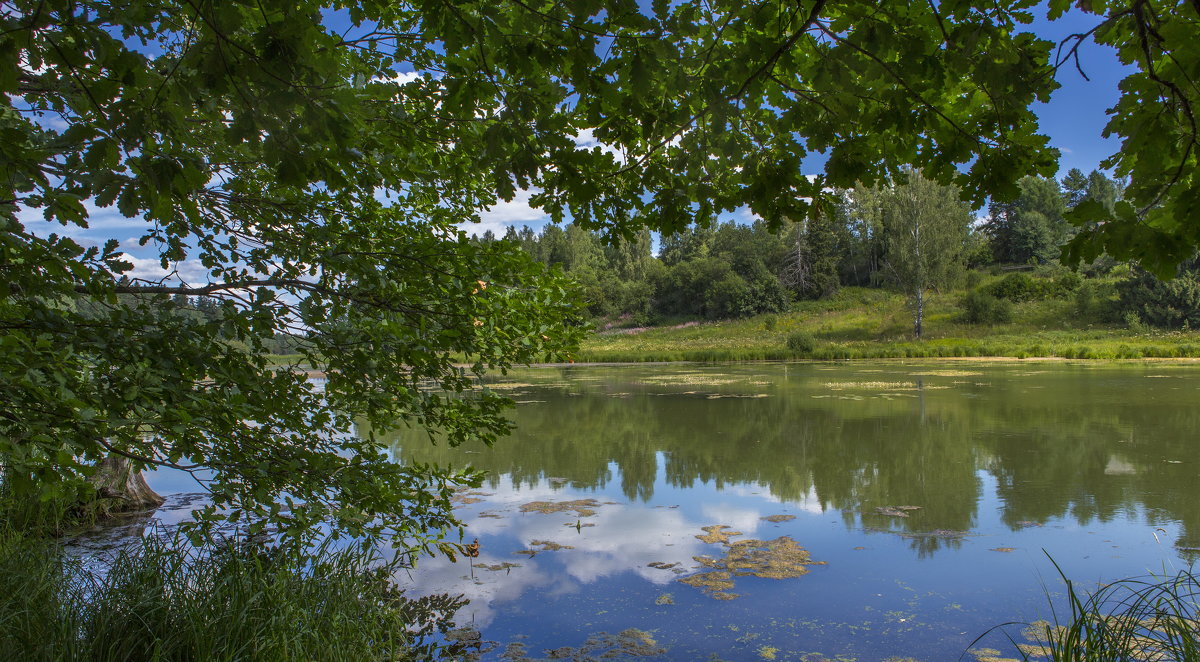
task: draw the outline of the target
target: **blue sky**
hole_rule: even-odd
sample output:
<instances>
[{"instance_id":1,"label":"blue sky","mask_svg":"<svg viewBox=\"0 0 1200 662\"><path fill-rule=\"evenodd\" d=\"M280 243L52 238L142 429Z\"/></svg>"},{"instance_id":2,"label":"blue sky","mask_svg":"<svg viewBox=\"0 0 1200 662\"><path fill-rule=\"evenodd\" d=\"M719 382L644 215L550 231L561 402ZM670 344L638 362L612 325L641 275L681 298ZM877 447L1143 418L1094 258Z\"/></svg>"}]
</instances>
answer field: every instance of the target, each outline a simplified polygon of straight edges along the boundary
<instances>
[{"instance_id":1,"label":"blue sky","mask_svg":"<svg viewBox=\"0 0 1200 662\"><path fill-rule=\"evenodd\" d=\"M1072 63L1063 67L1058 77L1062 87L1054 93L1050 102L1035 107L1042 131L1061 152L1059 177L1072 167L1087 172L1098 167L1101 162L1119 149L1118 141L1101 137L1108 119L1106 110L1114 105L1118 97L1117 83L1132 70L1118 61L1113 50L1089 41L1080 48L1080 63L1089 80L1080 75ZM129 253L139 275L152 278L166 275L150 247L138 249L137 242L144 228L142 220L124 218L113 208L91 208L92 218L88 230L66 229L39 222L40 210L28 210L20 215L31 230L41 233L68 232L86 244L100 243L109 238L117 239ZM500 236L508 225L539 227L545 224L547 217L528 205L529 192L520 192L513 202L502 203L482 214L483 223L464 227L468 231L476 234L490 228ZM1086 32L1100 21L1100 17L1074 10L1055 22L1046 21L1044 7L1034 12L1041 15L1029 28L1038 35L1056 42L1073 33ZM204 281L204 269L185 263L178 266L180 276L192 283ZM816 173L823 164L823 159L815 157L805 162ZM732 214L735 219L749 214Z\"/></svg>"}]
</instances>

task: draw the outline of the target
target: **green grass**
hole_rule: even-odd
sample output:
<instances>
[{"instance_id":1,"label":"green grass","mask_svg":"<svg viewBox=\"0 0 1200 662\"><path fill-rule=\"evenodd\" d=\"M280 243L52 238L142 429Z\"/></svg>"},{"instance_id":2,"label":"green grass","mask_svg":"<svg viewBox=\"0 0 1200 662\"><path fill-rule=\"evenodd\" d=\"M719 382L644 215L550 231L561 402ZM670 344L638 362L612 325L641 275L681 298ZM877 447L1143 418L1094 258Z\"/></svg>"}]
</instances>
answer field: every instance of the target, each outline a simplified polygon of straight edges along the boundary
<instances>
[{"instance_id":1,"label":"green grass","mask_svg":"<svg viewBox=\"0 0 1200 662\"><path fill-rule=\"evenodd\" d=\"M243 543L202 551L152 536L143 539L103 572L67 558L56 544L9 531L0 532L0 659L29 661L134 662L157 660L384 660L431 659L439 655L439 645L429 638L461 603L445 596L407 600L393 584L389 572L364 551L323 549L301 556L290 556L268 547Z\"/></svg>"},{"instance_id":2,"label":"green grass","mask_svg":"<svg viewBox=\"0 0 1200 662\"><path fill-rule=\"evenodd\" d=\"M966 292L953 292L932 296L926 310L923 338L917 340L912 337L912 315L902 295L877 289L844 288L828 300L798 302L790 312L729 321L655 327L633 333L596 334L584 341L575 360L585 362L776 360L802 358L831 360L844 359L963 357L1052 357L1076 359L1200 358L1200 333L1139 331L1091 320L1079 314L1074 301L1062 299L1015 304L1014 322L994 325L974 325L963 322L958 302ZM803 332L815 339L811 350L788 347L788 337Z\"/></svg>"},{"instance_id":3,"label":"green grass","mask_svg":"<svg viewBox=\"0 0 1200 662\"><path fill-rule=\"evenodd\" d=\"M1026 626L1024 637L1030 644L1017 644L1024 660L1048 660L1052 662L1194 662L1200 659L1200 578L1189 569L1173 575L1157 575L1126 579L1102 586L1091 592L1082 595L1064 575L1070 612L1062 622L1051 623L1044 621Z\"/></svg>"}]
</instances>

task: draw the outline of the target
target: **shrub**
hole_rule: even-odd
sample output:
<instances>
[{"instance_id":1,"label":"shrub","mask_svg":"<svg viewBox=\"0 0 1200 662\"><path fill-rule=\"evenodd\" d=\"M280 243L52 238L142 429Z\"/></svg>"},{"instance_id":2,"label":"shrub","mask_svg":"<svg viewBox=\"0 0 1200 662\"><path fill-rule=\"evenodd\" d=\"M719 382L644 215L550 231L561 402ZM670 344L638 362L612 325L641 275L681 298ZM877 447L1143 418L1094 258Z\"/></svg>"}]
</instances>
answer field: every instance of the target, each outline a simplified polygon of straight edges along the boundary
<instances>
[{"instance_id":1,"label":"shrub","mask_svg":"<svg viewBox=\"0 0 1200 662\"><path fill-rule=\"evenodd\" d=\"M1082 283L1075 293L1075 312L1083 320L1108 323L1116 321L1120 318L1116 287L1111 281L1090 280Z\"/></svg>"},{"instance_id":2,"label":"shrub","mask_svg":"<svg viewBox=\"0 0 1200 662\"><path fill-rule=\"evenodd\" d=\"M1163 328L1193 328L1200 324L1200 258L1195 258L1183 266L1177 276L1169 281L1162 281L1153 275L1138 268L1131 278L1120 282L1117 286L1121 310L1127 315L1133 313L1142 323Z\"/></svg>"},{"instance_id":3,"label":"shrub","mask_svg":"<svg viewBox=\"0 0 1200 662\"><path fill-rule=\"evenodd\" d=\"M987 324L1006 323L1011 321L1013 317L1013 307L1011 303L979 290L973 290L966 295L960 304L963 310L962 317L964 321L974 324Z\"/></svg>"},{"instance_id":4,"label":"shrub","mask_svg":"<svg viewBox=\"0 0 1200 662\"><path fill-rule=\"evenodd\" d=\"M815 338L809 332L798 331L788 335L786 343L789 350L796 353L808 355L813 353L817 346Z\"/></svg>"},{"instance_id":5,"label":"shrub","mask_svg":"<svg viewBox=\"0 0 1200 662\"><path fill-rule=\"evenodd\" d=\"M1014 273L984 288L985 292L995 297L1015 302L1034 301L1065 297L1078 290L1083 281L1077 272L1067 271L1054 278L1035 278L1023 273Z\"/></svg>"}]
</instances>

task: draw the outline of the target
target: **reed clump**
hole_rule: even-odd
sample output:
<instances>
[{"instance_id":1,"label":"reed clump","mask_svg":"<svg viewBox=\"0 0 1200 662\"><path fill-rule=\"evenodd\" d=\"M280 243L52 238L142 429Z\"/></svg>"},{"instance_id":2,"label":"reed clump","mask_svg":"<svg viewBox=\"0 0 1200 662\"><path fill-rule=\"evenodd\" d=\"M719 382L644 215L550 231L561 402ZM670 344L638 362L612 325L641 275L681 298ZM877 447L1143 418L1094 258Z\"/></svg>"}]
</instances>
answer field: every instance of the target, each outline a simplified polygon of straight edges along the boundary
<instances>
[{"instance_id":1,"label":"reed clump","mask_svg":"<svg viewBox=\"0 0 1200 662\"><path fill-rule=\"evenodd\" d=\"M367 550L323 548L298 554L243 540L198 550L179 540L156 535L146 536L118 555L112 565L89 564L68 556L57 543L0 529L0 659L29 661L252 660L431 660L447 652L438 634L463 602L443 595L410 600L391 582L391 570Z\"/></svg>"},{"instance_id":2,"label":"reed clump","mask_svg":"<svg viewBox=\"0 0 1200 662\"><path fill-rule=\"evenodd\" d=\"M1073 583L1065 578L1070 612L1060 623L1056 613L1055 623L1041 622L1032 624L1025 629L1025 638L1035 645L1023 644L1018 646L1025 660L1048 660L1056 662L1194 662L1200 659L1200 577L1190 568L1173 575L1156 575L1126 579L1105 585L1092 592L1081 593Z\"/></svg>"}]
</instances>

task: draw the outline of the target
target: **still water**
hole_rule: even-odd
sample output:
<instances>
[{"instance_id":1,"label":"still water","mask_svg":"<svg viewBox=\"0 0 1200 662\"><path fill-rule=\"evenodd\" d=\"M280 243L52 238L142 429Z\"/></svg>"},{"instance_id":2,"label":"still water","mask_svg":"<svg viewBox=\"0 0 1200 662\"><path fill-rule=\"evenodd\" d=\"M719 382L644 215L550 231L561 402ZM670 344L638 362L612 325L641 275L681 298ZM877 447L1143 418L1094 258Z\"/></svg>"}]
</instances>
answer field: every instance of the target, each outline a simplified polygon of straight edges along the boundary
<instances>
[{"instance_id":1,"label":"still water","mask_svg":"<svg viewBox=\"0 0 1200 662\"><path fill-rule=\"evenodd\" d=\"M548 368L520 371L491 386L515 398L517 431L491 448L431 446L426 436L395 440L398 460L474 466L489 473L481 488L459 494L457 514L466 524L465 543L478 538L480 557L456 562L428 559L396 580L413 594L455 593L471 599L456 620L483 659L611 657L682 660L976 660L992 655L1017 656L1012 644L999 632L971 644L994 625L1050 617L1048 595L1059 600L1063 589L1051 558L1081 587L1133 575L1178 571L1200 554L1200 366L1158 364L938 363L674 365Z\"/></svg>"}]
</instances>

